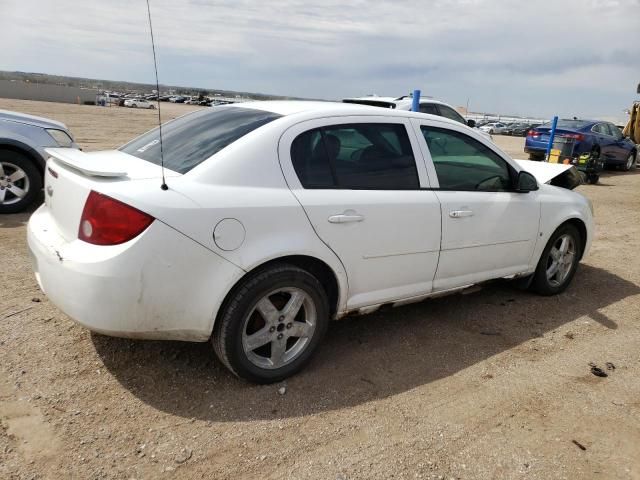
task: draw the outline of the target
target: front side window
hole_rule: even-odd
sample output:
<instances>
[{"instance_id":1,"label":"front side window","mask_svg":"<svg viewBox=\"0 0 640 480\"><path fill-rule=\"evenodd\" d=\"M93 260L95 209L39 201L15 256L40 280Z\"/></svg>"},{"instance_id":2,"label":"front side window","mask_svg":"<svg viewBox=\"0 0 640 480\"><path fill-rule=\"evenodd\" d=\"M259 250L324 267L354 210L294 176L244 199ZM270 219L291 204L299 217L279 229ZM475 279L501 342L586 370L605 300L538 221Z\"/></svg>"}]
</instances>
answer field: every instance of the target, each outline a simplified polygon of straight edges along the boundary
<instances>
[{"instance_id":1,"label":"front side window","mask_svg":"<svg viewBox=\"0 0 640 480\"><path fill-rule=\"evenodd\" d=\"M415 161L405 126L400 124L359 123L330 126L312 130L299 135L292 144L291 151L292 162L297 175L304 188L330 188L353 189L394 190L419 189L419 181Z\"/></svg>"},{"instance_id":2,"label":"front side window","mask_svg":"<svg viewBox=\"0 0 640 480\"><path fill-rule=\"evenodd\" d=\"M254 130L282 116L281 115L266 111L235 107L203 109L179 118L162 126L162 149L164 160L164 166L169 169L184 174L227 146ZM120 148L121 151L158 165L161 163L159 130L155 129L146 133Z\"/></svg>"},{"instance_id":3,"label":"front side window","mask_svg":"<svg viewBox=\"0 0 640 480\"><path fill-rule=\"evenodd\" d=\"M441 189L452 190L477 191L504 191L512 189L512 173L508 164L494 152L478 141L462 133L441 128L422 126L421 130L429 149L434 164Z\"/></svg>"}]
</instances>

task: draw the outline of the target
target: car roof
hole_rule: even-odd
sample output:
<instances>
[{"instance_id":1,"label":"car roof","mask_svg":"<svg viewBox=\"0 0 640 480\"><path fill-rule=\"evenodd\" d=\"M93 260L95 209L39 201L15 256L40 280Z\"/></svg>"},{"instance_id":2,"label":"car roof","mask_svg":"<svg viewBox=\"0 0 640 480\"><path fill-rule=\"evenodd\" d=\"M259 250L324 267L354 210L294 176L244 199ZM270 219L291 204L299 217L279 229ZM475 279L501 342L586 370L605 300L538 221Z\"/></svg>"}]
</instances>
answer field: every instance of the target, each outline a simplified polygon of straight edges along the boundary
<instances>
[{"instance_id":1,"label":"car roof","mask_svg":"<svg viewBox=\"0 0 640 480\"><path fill-rule=\"evenodd\" d=\"M380 116L423 119L428 118L443 123L459 126L459 122L440 116L418 112L414 112L406 110L390 109L385 109L375 106L336 102L308 101L263 101L247 102L221 106L217 108L247 108L266 111L278 114L286 117L293 116L302 116L310 118L319 118L327 116L348 116L352 115L356 116L361 115Z\"/></svg>"},{"instance_id":2,"label":"car roof","mask_svg":"<svg viewBox=\"0 0 640 480\"><path fill-rule=\"evenodd\" d=\"M310 101L290 101L285 100L281 101L261 101L238 103L232 105L235 107L248 108L267 111L285 116L299 113L308 112L348 114L350 112L360 113L365 112L380 112L380 108L366 105L354 104L349 104L334 102Z\"/></svg>"}]
</instances>

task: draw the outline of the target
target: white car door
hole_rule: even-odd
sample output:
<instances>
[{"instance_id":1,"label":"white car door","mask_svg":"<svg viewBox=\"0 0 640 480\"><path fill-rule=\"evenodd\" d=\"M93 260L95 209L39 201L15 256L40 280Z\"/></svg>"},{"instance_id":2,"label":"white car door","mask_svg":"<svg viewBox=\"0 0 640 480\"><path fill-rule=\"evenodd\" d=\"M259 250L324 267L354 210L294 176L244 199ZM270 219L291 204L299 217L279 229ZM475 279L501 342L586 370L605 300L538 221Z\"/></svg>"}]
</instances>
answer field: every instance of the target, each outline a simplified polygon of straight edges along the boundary
<instances>
[{"instance_id":1,"label":"white car door","mask_svg":"<svg viewBox=\"0 0 640 480\"><path fill-rule=\"evenodd\" d=\"M531 258L538 235L541 209L538 192L518 193L513 189L517 171L508 161L490 147L490 143L473 137L457 127L418 120L414 120L416 132L421 134L421 145L424 150L430 177L437 179L437 193L442 209L442 239L440 259L434 283L434 290L444 290L499 277L530 271Z\"/></svg>"},{"instance_id":2,"label":"white car door","mask_svg":"<svg viewBox=\"0 0 640 480\"><path fill-rule=\"evenodd\" d=\"M399 117L369 116L349 116L303 122L288 129L279 142L279 157L288 185L304 209L316 233L339 257L347 273L349 287L347 308L354 309L430 293L439 255L440 239L440 205L435 193L430 190L425 165L421 158L416 136L408 119Z\"/></svg>"}]
</instances>

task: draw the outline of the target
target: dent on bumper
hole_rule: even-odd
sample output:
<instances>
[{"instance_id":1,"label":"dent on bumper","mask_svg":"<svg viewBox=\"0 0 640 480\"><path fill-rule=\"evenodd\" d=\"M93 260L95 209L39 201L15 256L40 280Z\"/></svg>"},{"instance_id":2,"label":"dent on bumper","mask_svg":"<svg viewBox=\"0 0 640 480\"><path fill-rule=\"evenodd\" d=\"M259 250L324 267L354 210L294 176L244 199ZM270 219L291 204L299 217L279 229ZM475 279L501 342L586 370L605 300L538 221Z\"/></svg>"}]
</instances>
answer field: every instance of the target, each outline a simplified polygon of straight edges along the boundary
<instances>
[{"instance_id":1,"label":"dent on bumper","mask_svg":"<svg viewBox=\"0 0 640 480\"><path fill-rule=\"evenodd\" d=\"M50 300L73 320L93 331L112 336L136 338L206 341L211 333L216 313L228 290L243 273L240 269L183 235L159 221L155 221L145 232L132 241L116 246L96 246L77 240L66 242L57 235L47 209L43 206L33 214L28 227L28 242L37 281Z\"/></svg>"}]
</instances>

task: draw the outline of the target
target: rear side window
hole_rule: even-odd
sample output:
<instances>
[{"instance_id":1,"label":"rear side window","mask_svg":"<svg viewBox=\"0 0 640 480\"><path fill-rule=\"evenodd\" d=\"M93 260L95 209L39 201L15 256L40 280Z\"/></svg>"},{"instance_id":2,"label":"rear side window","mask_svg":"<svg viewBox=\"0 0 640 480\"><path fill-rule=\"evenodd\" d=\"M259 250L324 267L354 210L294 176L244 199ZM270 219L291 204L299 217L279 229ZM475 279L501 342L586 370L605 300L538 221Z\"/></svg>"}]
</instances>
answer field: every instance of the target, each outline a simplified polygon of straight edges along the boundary
<instances>
[{"instance_id":1,"label":"rear side window","mask_svg":"<svg viewBox=\"0 0 640 480\"><path fill-rule=\"evenodd\" d=\"M205 109L186 115L168 123L162 127L162 146L164 157L164 164L166 168L184 174L227 146L254 130L282 116L268 111L234 107ZM159 130L155 129L141 136L120 148L121 151L158 165L161 164Z\"/></svg>"},{"instance_id":2,"label":"rear side window","mask_svg":"<svg viewBox=\"0 0 640 480\"><path fill-rule=\"evenodd\" d=\"M439 113L435 105L433 104L420 104L419 107L419 111L422 113L437 115L439 115Z\"/></svg>"},{"instance_id":3,"label":"rear side window","mask_svg":"<svg viewBox=\"0 0 640 480\"><path fill-rule=\"evenodd\" d=\"M606 125L607 124L597 124L591 129L596 133L597 133L605 135L610 135L610 133Z\"/></svg>"},{"instance_id":4,"label":"rear side window","mask_svg":"<svg viewBox=\"0 0 640 480\"><path fill-rule=\"evenodd\" d=\"M330 126L309 131L298 136L292 144L291 155L294 168L299 179L304 188L330 188L351 189L396 190L419 189L419 181L415 161L405 125L395 124L363 123Z\"/></svg>"},{"instance_id":5,"label":"rear side window","mask_svg":"<svg viewBox=\"0 0 640 480\"><path fill-rule=\"evenodd\" d=\"M448 107L443 105L439 105L440 112L443 117L456 121L465 125L466 125L466 122L462 116L454 110Z\"/></svg>"}]
</instances>

